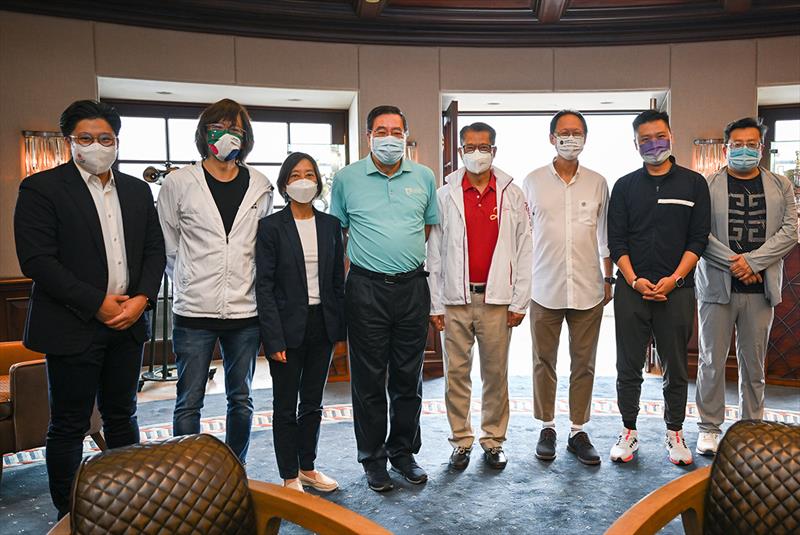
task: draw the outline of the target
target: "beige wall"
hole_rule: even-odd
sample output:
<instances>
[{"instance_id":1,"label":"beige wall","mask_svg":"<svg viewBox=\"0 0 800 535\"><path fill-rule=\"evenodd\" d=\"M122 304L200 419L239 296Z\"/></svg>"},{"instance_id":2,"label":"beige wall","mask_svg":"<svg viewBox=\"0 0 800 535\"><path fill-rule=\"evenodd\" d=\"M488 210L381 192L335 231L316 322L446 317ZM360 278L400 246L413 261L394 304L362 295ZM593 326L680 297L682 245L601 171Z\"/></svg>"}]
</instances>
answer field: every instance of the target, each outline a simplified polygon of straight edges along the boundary
<instances>
[{"instance_id":1,"label":"beige wall","mask_svg":"<svg viewBox=\"0 0 800 535\"><path fill-rule=\"evenodd\" d=\"M175 32L0 12L0 235L0 277L18 276L19 269L13 247L12 216L21 170L22 129L56 130L59 113L74 99L97 97L97 76L294 88L357 90L360 154L365 154L363 135L366 112L375 105L386 103L398 104L408 115L412 138L418 142L419 160L440 174L440 96L442 92L468 91L574 91L652 89L669 89L668 108L672 115L678 161L690 165L692 138L720 135L725 121L756 113L756 86L800 83L800 36L712 43L610 47L502 49L407 47L310 43Z\"/></svg>"}]
</instances>

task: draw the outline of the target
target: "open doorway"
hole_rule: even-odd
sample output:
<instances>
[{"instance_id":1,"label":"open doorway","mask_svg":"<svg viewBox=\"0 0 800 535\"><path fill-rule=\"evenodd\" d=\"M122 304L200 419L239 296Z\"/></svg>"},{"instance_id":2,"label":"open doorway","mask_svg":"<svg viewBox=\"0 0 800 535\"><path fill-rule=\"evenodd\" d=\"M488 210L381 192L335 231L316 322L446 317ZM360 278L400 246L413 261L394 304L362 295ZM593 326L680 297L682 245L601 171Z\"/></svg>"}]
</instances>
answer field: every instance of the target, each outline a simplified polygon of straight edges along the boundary
<instances>
[{"instance_id":1,"label":"open doorway","mask_svg":"<svg viewBox=\"0 0 800 535\"><path fill-rule=\"evenodd\" d=\"M653 106L658 107L664 104L666 92L652 91L618 93L478 94L452 94L443 96L443 130L444 136L443 177L462 165L457 154L459 128L480 121L491 125L497 132L496 145L498 149L494 164L513 177L519 186L530 172L551 162L556 155L554 147L549 143L549 127L552 116L561 109L575 109L583 114L587 122L586 145L579 159L582 166L592 169L605 177L611 190L617 179L641 166L641 160L634 144L632 121L638 113ZM601 330L596 367L596 377L616 376L616 348L614 330L613 305L609 304L605 309ZM513 333L509 361L509 375L514 376L531 376L532 370L530 325L528 317ZM569 375L568 336L567 327L562 327L557 372L562 378ZM477 376L477 366L472 373Z\"/></svg>"}]
</instances>

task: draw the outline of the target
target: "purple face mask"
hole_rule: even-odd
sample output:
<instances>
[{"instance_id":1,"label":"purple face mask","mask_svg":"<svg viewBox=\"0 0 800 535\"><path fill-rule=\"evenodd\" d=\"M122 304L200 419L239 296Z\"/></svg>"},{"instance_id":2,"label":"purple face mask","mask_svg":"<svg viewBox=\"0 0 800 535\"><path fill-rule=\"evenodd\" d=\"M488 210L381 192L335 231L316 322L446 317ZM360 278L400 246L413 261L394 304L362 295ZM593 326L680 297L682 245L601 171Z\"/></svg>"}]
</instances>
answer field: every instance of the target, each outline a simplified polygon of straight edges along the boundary
<instances>
[{"instance_id":1,"label":"purple face mask","mask_svg":"<svg viewBox=\"0 0 800 535\"><path fill-rule=\"evenodd\" d=\"M671 147L670 138L664 139L656 139L647 141L644 143L639 145L639 151L645 163L656 165L660 164L666 160L671 154Z\"/></svg>"}]
</instances>

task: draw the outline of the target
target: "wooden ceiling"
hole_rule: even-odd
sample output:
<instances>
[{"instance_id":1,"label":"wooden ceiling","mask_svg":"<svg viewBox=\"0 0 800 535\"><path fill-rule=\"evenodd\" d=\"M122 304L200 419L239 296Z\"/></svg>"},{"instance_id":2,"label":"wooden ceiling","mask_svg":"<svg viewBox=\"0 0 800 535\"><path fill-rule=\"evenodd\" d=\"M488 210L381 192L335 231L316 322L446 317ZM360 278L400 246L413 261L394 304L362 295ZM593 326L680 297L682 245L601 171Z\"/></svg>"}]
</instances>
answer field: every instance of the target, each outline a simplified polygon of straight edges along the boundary
<instances>
[{"instance_id":1,"label":"wooden ceiling","mask_svg":"<svg viewBox=\"0 0 800 535\"><path fill-rule=\"evenodd\" d=\"M135 2L116 0L4 0L0 9L105 22L179 30L286 39L371 44L393 44L439 46L490 46L501 47L614 45L733 39L800 34L800 0L168 0L139 0Z\"/></svg>"}]
</instances>

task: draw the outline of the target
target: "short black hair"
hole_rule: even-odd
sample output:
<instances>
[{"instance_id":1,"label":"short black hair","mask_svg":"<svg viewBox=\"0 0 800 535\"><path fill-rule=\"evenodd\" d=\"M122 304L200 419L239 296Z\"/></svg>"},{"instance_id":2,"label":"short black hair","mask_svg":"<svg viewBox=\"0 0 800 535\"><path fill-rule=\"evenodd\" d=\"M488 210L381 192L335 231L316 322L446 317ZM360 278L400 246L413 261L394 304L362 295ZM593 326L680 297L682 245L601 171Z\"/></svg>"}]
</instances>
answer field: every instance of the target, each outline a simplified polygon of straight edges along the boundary
<instances>
[{"instance_id":1,"label":"short black hair","mask_svg":"<svg viewBox=\"0 0 800 535\"><path fill-rule=\"evenodd\" d=\"M584 131L584 135L588 134L588 127L586 121L584 117L579 111L575 110L567 109L563 109L555 114L551 120L550 125L550 134L554 136L558 121L560 118L566 115L573 115L577 117L581 122L583 126Z\"/></svg>"},{"instance_id":2,"label":"short black hair","mask_svg":"<svg viewBox=\"0 0 800 535\"><path fill-rule=\"evenodd\" d=\"M323 188L322 178L317 163L313 157L308 154L300 152L293 152L285 159L279 171L276 185L279 192L288 203L289 199L286 190L291 173L298 164L303 160L307 160L311 163L317 178L317 198L321 195Z\"/></svg>"},{"instance_id":3,"label":"short black hair","mask_svg":"<svg viewBox=\"0 0 800 535\"><path fill-rule=\"evenodd\" d=\"M85 119L103 119L108 122L117 137L121 128L121 122L120 115L114 107L107 103L95 100L80 100L72 103L61 114L59 123L61 132L64 136L68 136L72 134L78 122Z\"/></svg>"},{"instance_id":4,"label":"short black hair","mask_svg":"<svg viewBox=\"0 0 800 535\"><path fill-rule=\"evenodd\" d=\"M732 122L727 125L724 131L724 143L728 143L732 131L737 129L752 128L759 130L761 143L763 143L768 127L762 123L760 119L750 117L746 117Z\"/></svg>"},{"instance_id":5,"label":"short black hair","mask_svg":"<svg viewBox=\"0 0 800 535\"><path fill-rule=\"evenodd\" d=\"M482 122L476 122L469 125L464 126L460 131L460 142L463 146L465 134L470 131L475 132L488 132L490 137L490 143L494 146L496 139L496 133L495 129L486 123Z\"/></svg>"},{"instance_id":6,"label":"short black hair","mask_svg":"<svg viewBox=\"0 0 800 535\"><path fill-rule=\"evenodd\" d=\"M245 107L233 100L225 98L211 105L203 111L199 118L195 134L195 144L203 159L209 158L210 152L207 141L207 129L206 125L223 122L229 122L236 126L237 119L241 119L242 125L245 135L236 160L243 163L252 149L254 144L253 131L249 115Z\"/></svg>"},{"instance_id":7,"label":"short black hair","mask_svg":"<svg viewBox=\"0 0 800 535\"><path fill-rule=\"evenodd\" d=\"M638 128L643 124L660 120L665 122L669 130L670 129L669 116L666 112L655 110L646 110L637 115L632 124L633 126L634 133L638 133Z\"/></svg>"},{"instance_id":8,"label":"short black hair","mask_svg":"<svg viewBox=\"0 0 800 535\"><path fill-rule=\"evenodd\" d=\"M367 132L372 132L374 121L379 115L392 114L398 115L401 117L404 131L408 132L408 125L407 120L402 111L398 107L391 105L381 105L372 109L367 116Z\"/></svg>"}]
</instances>

